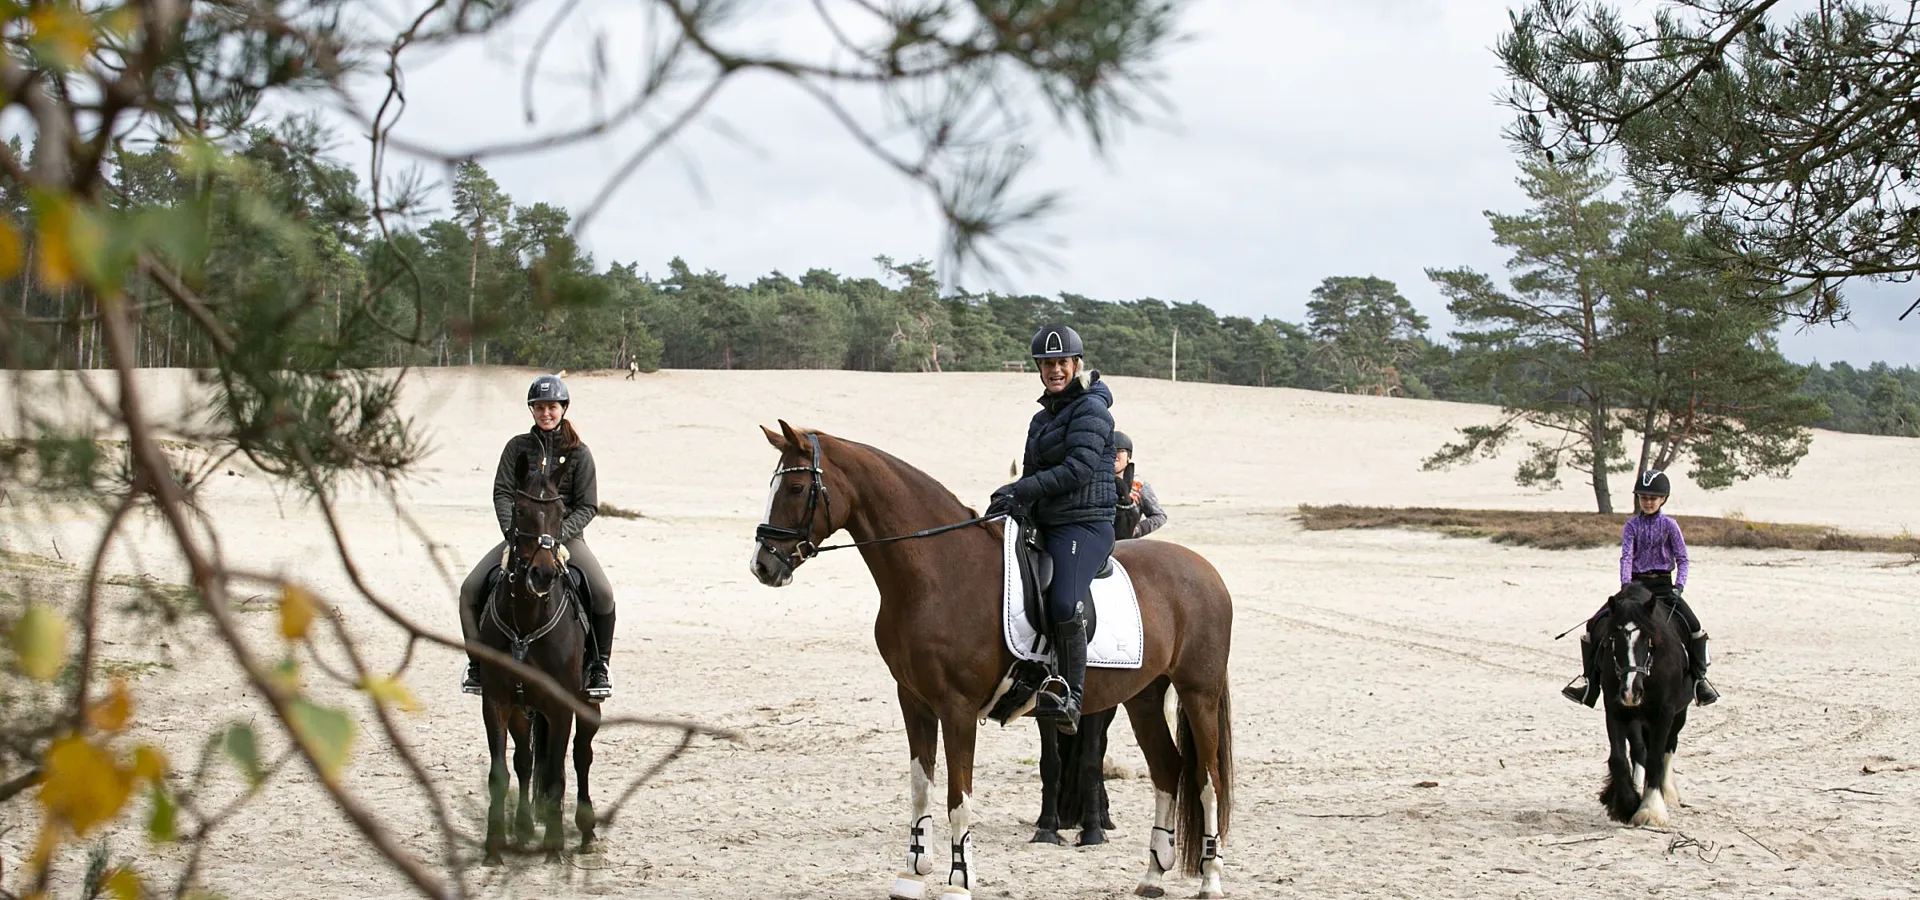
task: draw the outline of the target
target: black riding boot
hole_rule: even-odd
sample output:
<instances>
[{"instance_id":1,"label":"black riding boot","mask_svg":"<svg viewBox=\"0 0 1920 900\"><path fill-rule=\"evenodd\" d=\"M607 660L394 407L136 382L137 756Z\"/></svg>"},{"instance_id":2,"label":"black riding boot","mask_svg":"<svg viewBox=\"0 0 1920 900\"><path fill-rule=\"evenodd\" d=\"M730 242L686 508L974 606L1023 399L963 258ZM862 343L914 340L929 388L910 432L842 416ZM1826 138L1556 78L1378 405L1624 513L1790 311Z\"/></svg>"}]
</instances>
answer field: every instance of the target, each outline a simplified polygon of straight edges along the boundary
<instances>
[{"instance_id":1,"label":"black riding boot","mask_svg":"<svg viewBox=\"0 0 1920 900\"><path fill-rule=\"evenodd\" d=\"M1710 663L1707 644L1708 636L1703 632L1688 639L1687 648L1689 656L1690 674L1695 682L1695 701L1700 706L1711 705L1719 699L1719 694L1706 679L1707 670Z\"/></svg>"},{"instance_id":2,"label":"black riding boot","mask_svg":"<svg viewBox=\"0 0 1920 900\"><path fill-rule=\"evenodd\" d=\"M596 652L588 664L585 682L584 693L590 698L597 701L610 697L613 691L610 679L610 657L614 639L615 612L610 611L604 614L596 613L591 614L591 626L593 631Z\"/></svg>"},{"instance_id":3,"label":"black riding boot","mask_svg":"<svg viewBox=\"0 0 1920 900\"><path fill-rule=\"evenodd\" d=\"M1575 702L1592 707L1597 703L1599 689L1594 674L1594 665L1595 649L1592 641L1583 636L1580 645L1582 661L1582 674L1563 688L1562 695Z\"/></svg>"},{"instance_id":4,"label":"black riding boot","mask_svg":"<svg viewBox=\"0 0 1920 900\"><path fill-rule=\"evenodd\" d=\"M1076 616L1065 623L1055 625L1052 631L1052 640L1057 666L1057 680L1049 680L1049 686L1058 687L1060 680L1065 682L1064 696L1059 696L1046 687L1038 694L1034 714L1036 718L1055 720L1055 727L1061 734L1072 735L1077 733L1081 710L1087 654L1086 634L1080 619Z\"/></svg>"},{"instance_id":5,"label":"black riding boot","mask_svg":"<svg viewBox=\"0 0 1920 900\"><path fill-rule=\"evenodd\" d=\"M461 686L461 691L466 694L481 695L483 691L478 676L478 661L469 653L467 667ZM479 599L469 605L474 623L476 636L486 605L487 591L481 590Z\"/></svg>"}]
</instances>

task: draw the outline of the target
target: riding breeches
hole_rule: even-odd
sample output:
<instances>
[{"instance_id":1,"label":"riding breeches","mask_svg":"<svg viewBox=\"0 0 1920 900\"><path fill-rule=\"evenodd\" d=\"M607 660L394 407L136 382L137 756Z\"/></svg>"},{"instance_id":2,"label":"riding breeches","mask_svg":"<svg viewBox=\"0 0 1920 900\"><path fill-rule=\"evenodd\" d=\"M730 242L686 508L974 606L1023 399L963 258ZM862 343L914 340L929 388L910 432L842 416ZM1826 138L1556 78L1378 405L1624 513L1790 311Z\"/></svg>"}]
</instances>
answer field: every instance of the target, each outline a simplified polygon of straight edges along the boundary
<instances>
[{"instance_id":1,"label":"riding breeches","mask_svg":"<svg viewBox=\"0 0 1920 900\"><path fill-rule=\"evenodd\" d=\"M602 615L613 612L615 608L613 591L607 577L592 551L581 537L564 543L569 555L568 564L580 569L586 579L592 603L591 612ZM461 613L464 635L472 637L471 629L475 623L468 621L485 587L488 572L499 563L506 544L501 542L488 551L465 579L460 587Z\"/></svg>"},{"instance_id":2,"label":"riding breeches","mask_svg":"<svg viewBox=\"0 0 1920 900\"><path fill-rule=\"evenodd\" d=\"M1089 599L1092 581L1110 557L1114 544L1114 534L1112 521L1046 527L1042 529L1045 546L1053 562L1053 577L1047 597L1047 613L1050 623L1061 623L1071 618L1078 604Z\"/></svg>"}]
</instances>

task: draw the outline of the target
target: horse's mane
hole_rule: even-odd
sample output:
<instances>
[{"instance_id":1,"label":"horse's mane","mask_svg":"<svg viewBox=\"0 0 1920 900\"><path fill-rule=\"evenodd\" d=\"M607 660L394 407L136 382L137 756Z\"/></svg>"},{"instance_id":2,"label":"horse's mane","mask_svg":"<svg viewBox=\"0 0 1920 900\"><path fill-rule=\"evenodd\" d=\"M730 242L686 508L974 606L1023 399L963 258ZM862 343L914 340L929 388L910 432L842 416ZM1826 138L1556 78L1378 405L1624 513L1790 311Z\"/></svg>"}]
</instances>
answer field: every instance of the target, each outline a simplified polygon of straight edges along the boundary
<instances>
[{"instance_id":1,"label":"horse's mane","mask_svg":"<svg viewBox=\"0 0 1920 900\"><path fill-rule=\"evenodd\" d=\"M1635 582L1623 589L1609 601L1610 609L1624 621L1629 621L1644 628L1656 629L1669 624L1675 614L1669 609L1666 615L1659 615L1660 604L1654 600L1652 593L1645 585Z\"/></svg>"},{"instance_id":2,"label":"horse's mane","mask_svg":"<svg viewBox=\"0 0 1920 900\"><path fill-rule=\"evenodd\" d=\"M886 451L870 445L818 431L796 430L796 434L804 439L809 433L871 454L887 465L911 487L939 496L944 496L963 511L965 519L977 518L979 514L974 508L960 500L950 489L922 470ZM999 520L982 524L997 538L1003 537L1003 530Z\"/></svg>"}]
</instances>

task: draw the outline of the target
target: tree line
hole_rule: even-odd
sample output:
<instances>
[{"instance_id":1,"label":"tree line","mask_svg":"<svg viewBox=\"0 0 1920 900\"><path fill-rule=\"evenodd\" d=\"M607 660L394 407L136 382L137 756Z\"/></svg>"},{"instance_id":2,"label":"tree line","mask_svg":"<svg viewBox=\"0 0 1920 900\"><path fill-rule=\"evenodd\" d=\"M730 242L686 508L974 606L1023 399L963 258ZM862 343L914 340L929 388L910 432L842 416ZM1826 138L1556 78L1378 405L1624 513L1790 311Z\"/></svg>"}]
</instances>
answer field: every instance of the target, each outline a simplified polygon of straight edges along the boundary
<instances>
[{"instance_id":1,"label":"tree line","mask_svg":"<svg viewBox=\"0 0 1920 900\"><path fill-rule=\"evenodd\" d=\"M1509 413L1434 454L1435 467L1494 453L1525 424L1558 436L1534 441L1517 475L1522 484L1554 484L1565 469L1587 474L1606 510L1605 474L1694 459L1696 478L1716 487L1760 472L1783 473L1804 451L1806 426L1920 437L1920 373L1909 368L1791 365L1772 344L1782 315L1734 289L1691 221L1644 192L1615 197L1610 174L1587 163L1523 163L1521 181L1536 205L1521 214L1488 213L1495 243L1514 251L1509 287L1468 269L1428 270L1462 328L1441 339L1393 282L1370 276L1330 276L1311 292L1304 322L1218 314L1203 303L943 291L930 263L877 257L872 275L770 272L744 284L676 257L658 275L626 262L599 267L572 237L570 212L550 203L517 204L478 163L461 163L452 174L450 214L401 231L377 228L354 173L323 153L326 135L314 121L298 118L244 132L234 153L209 169L175 147L117 152L110 167L113 203L128 215L190 215L206 224L202 267L186 274L217 304L249 314L237 327L281 335L258 349L332 346L330 354L286 353L288 368L503 364L552 368L836 368L871 371L989 371L1025 366L1027 339L1042 322L1066 321L1084 333L1096 367L1109 374L1498 404ZM5 344L10 368L83 368L104 365L95 306L39 261L7 287L24 323ZM139 365L200 367L214 350L208 332L186 327L192 310L147 299L154 285L134 283ZM0 185L0 199L17 222L30 215L32 197Z\"/></svg>"}]
</instances>

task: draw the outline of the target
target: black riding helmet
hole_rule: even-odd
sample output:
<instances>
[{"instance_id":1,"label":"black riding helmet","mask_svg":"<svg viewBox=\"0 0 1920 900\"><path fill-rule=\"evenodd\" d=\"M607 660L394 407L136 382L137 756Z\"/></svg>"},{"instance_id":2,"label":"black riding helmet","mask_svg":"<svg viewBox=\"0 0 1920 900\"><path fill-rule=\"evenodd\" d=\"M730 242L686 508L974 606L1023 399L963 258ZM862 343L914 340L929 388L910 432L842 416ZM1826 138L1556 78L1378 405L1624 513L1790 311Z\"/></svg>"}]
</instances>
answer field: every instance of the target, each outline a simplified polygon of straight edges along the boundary
<instances>
[{"instance_id":1,"label":"black riding helmet","mask_svg":"<svg viewBox=\"0 0 1920 900\"><path fill-rule=\"evenodd\" d=\"M559 402L564 409L570 407L570 398L566 385L557 375L543 374L534 379L528 388L527 403L530 406L537 402L550 401Z\"/></svg>"},{"instance_id":2,"label":"black riding helmet","mask_svg":"<svg viewBox=\"0 0 1920 900\"><path fill-rule=\"evenodd\" d=\"M1051 324L1041 327L1035 334L1031 342L1031 355L1035 360L1080 357L1084 356L1084 345L1081 338L1074 329L1063 324Z\"/></svg>"},{"instance_id":3,"label":"black riding helmet","mask_svg":"<svg viewBox=\"0 0 1920 900\"><path fill-rule=\"evenodd\" d=\"M1114 444L1115 452L1125 451L1132 455L1134 451L1134 446L1129 436L1122 432L1116 430L1112 432L1112 437Z\"/></svg>"},{"instance_id":4,"label":"black riding helmet","mask_svg":"<svg viewBox=\"0 0 1920 900\"><path fill-rule=\"evenodd\" d=\"M1648 470L1641 473L1636 482L1634 492L1635 496L1651 496L1665 498L1670 497L1671 491L1670 480L1664 472L1657 470Z\"/></svg>"}]
</instances>

